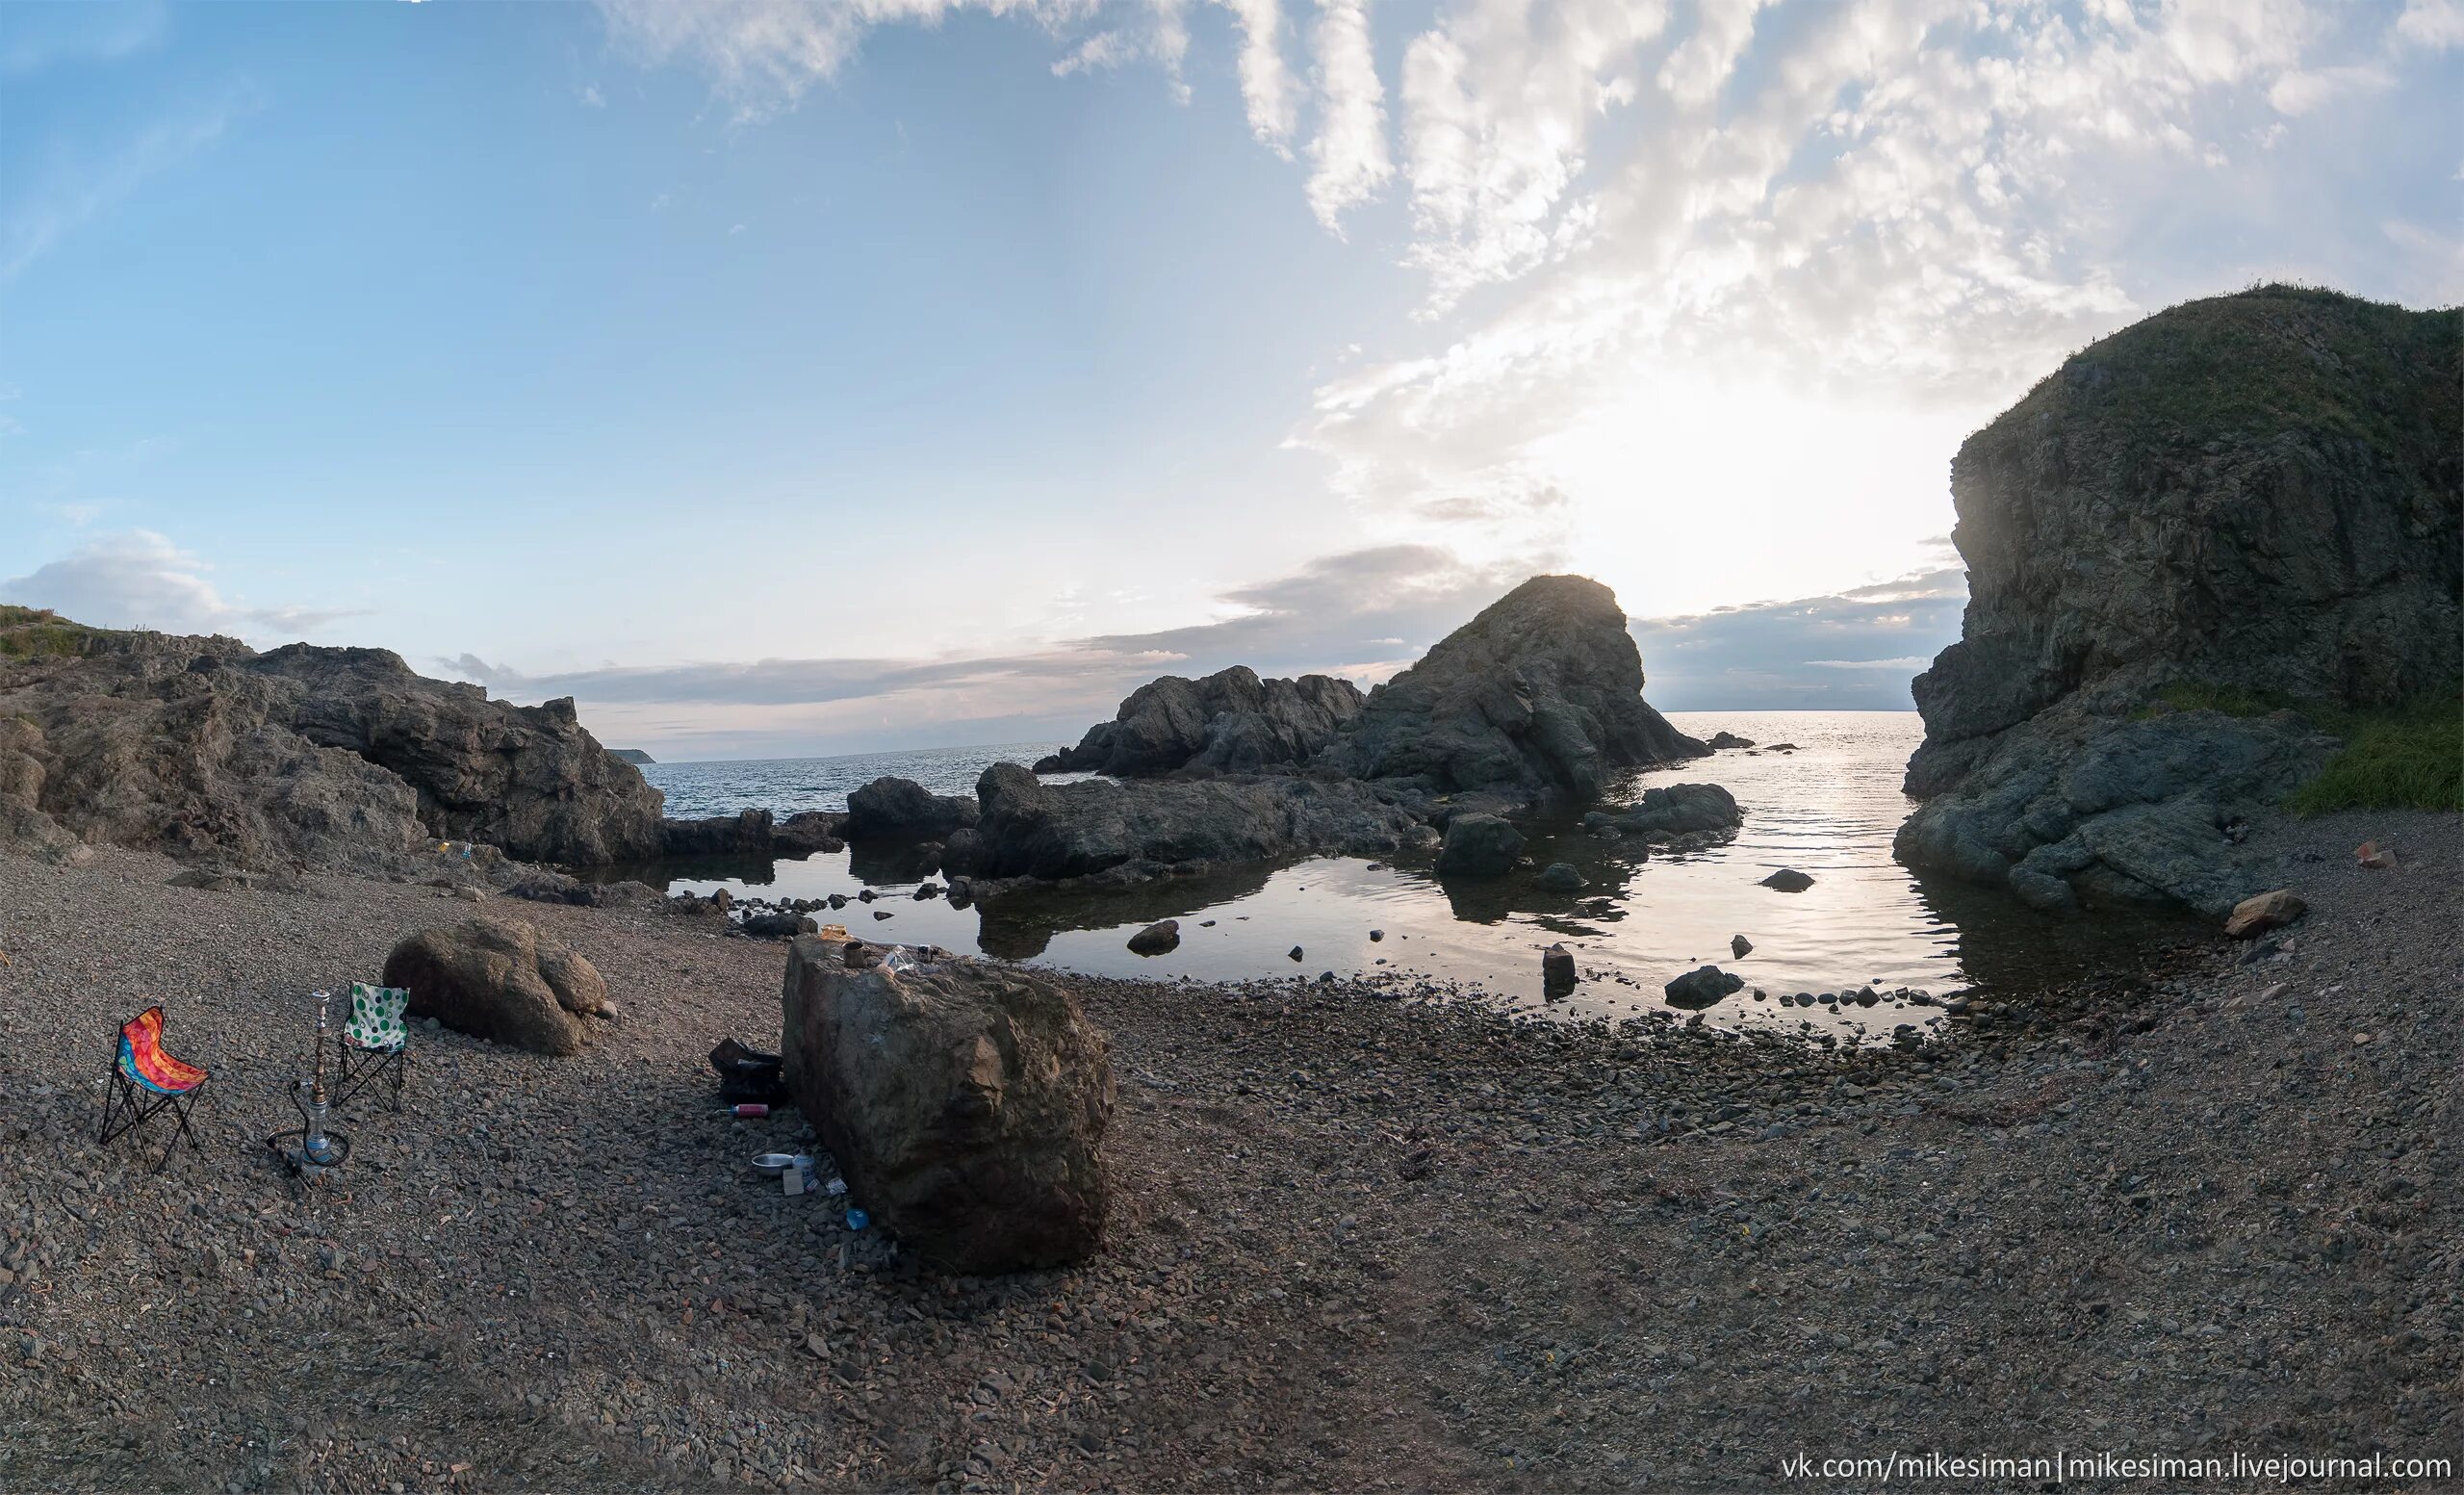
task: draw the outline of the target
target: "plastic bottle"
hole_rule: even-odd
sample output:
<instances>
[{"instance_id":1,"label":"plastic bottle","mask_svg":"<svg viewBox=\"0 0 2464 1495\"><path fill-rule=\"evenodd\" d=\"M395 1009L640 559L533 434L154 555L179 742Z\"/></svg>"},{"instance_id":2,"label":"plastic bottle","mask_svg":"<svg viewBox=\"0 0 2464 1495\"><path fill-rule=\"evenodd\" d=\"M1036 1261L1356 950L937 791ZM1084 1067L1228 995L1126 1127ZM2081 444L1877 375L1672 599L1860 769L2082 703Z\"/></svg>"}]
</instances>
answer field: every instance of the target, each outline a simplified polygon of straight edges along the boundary
<instances>
[{"instance_id":1,"label":"plastic bottle","mask_svg":"<svg viewBox=\"0 0 2464 1495\"><path fill-rule=\"evenodd\" d=\"M851 1231L861 1231L869 1225L869 1214L861 1208L850 1208L847 1212L845 1219L847 1226Z\"/></svg>"},{"instance_id":2,"label":"plastic bottle","mask_svg":"<svg viewBox=\"0 0 2464 1495\"><path fill-rule=\"evenodd\" d=\"M721 1116L731 1116L738 1118L761 1118L769 1115L770 1107L765 1103L742 1103L721 1109L717 1114Z\"/></svg>"}]
</instances>

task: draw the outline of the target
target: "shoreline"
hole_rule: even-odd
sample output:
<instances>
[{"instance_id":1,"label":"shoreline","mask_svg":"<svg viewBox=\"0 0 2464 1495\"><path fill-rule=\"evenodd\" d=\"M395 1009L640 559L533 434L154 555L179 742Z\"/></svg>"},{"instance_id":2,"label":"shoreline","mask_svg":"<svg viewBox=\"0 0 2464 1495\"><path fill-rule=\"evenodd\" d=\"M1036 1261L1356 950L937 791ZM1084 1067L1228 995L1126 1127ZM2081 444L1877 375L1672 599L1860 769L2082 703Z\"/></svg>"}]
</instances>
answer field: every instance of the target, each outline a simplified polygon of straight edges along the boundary
<instances>
[{"instance_id":1,"label":"shoreline","mask_svg":"<svg viewBox=\"0 0 2464 1495\"><path fill-rule=\"evenodd\" d=\"M2457 1202L2460 1035L2450 953L2463 819L2355 813L2276 826L2313 909L2280 964L2246 967L2222 941L1966 1021L1949 1044L1856 1056L1666 1027L1650 1039L1289 980L1225 984L1068 977L1114 1044L1116 1213L1109 1250L1082 1268L982 1281L919 1276L816 1199L784 1199L747 1176L748 1154L795 1142L798 1121L719 1121L702 1054L721 1036L774 1036L783 945L711 935L662 912L490 902L562 938L600 966L622 1019L594 1051L559 1061L422 1030L401 1118L360 1103L350 1170L303 1205L260 1154L309 1020L304 992L373 974L399 935L475 913L435 889L312 873L293 891L171 889L167 858L102 848L83 866L0 853L0 1142L12 1159L0 1249L0 1484L492 1489L528 1480L599 1488L1059 1484L1064 1487L1706 1488L1778 1482L1782 1459L1911 1449L2464 1455L2464 1305L2430 1289L2464 1270ZM103 1149L91 1142L110 1026L154 998L167 1003L168 1046L215 1071L192 1151L152 1175L162 1124ZM2348 846L2373 837L2404 849L2398 874L2354 869Z\"/></svg>"}]
</instances>

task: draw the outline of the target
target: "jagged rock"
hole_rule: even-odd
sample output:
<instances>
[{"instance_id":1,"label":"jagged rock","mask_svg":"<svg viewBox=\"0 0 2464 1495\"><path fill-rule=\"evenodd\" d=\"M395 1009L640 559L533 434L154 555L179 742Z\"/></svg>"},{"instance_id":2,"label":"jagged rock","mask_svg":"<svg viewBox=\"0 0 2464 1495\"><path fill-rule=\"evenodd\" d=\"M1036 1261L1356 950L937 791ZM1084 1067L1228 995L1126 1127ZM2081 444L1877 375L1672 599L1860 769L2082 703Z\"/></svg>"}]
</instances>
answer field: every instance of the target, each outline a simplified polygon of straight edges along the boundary
<instances>
[{"instance_id":1,"label":"jagged rock","mask_svg":"<svg viewBox=\"0 0 2464 1495\"><path fill-rule=\"evenodd\" d=\"M1248 773L1304 763L1360 712L1362 695L1348 682L1321 675L1263 680L1247 666L1235 666L1198 680L1167 675L1140 687L1121 703L1115 720L1091 727L1078 745L1038 761L1036 772L1098 772L1117 776L1153 776L1195 766L1220 773Z\"/></svg>"},{"instance_id":2,"label":"jagged rock","mask_svg":"<svg viewBox=\"0 0 2464 1495\"><path fill-rule=\"evenodd\" d=\"M2307 905L2298 895L2283 889L2250 896L2234 907L2225 926L2227 936L2236 939L2253 939L2266 932L2294 922L2307 911Z\"/></svg>"},{"instance_id":3,"label":"jagged rock","mask_svg":"<svg viewBox=\"0 0 2464 1495\"><path fill-rule=\"evenodd\" d=\"M770 851L776 856L800 858L825 852L834 852L846 849L838 832L844 817L842 813L808 811L792 814L773 826Z\"/></svg>"},{"instance_id":4,"label":"jagged rock","mask_svg":"<svg viewBox=\"0 0 2464 1495\"><path fill-rule=\"evenodd\" d=\"M1709 784L1681 784L1649 788L1630 806L1591 811L1582 817L1585 828L1595 831L1607 830L1651 840L1667 840L1689 836L1711 836L1738 828L1742 810L1723 786Z\"/></svg>"},{"instance_id":5,"label":"jagged rock","mask_svg":"<svg viewBox=\"0 0 2464 1495\"><path fill-rule=\"evenodd\" d=\"M1775 871L1759 882L1759 886L1786 892L1798 892L1811 887L1814 880L1810 876L1791 868L1783 868Z\"/></svg>"},{"instance_id":6,"label":"jagged rock","mask_svg":"<svg viewBox=\"0 0 2464 1495\"><path fill-rule=\"evenodd\" d=\"M1580 892L1587 885L1587 881L1577 867L1568 863L1553 863L1547 867L1535 878L1535 885L1545 890L1563 893Z\"/></svg>"},{"instance_id":7,"label":"jagged rock","mask_svg":"<svg viewBox=\"0 0 2464 1495\"><path fill-rule=\"evenodd\" d=\"M1178 922L1172 919L1165 919L1150 924L1132 935L1127 941L1127 948L1142 957L1166 953L1177 947L1180 941Z\"/></svg>"},{"instance_id":8,"label":"jagged rock","mask_svg":"<svg viewBox=\"0 0 2464 1495\"><path fill-rule=\"evenodd\" d=\"M1578 802L1596 799L1614 770L1667 762L1707 753L1705 745L1678 732L1641 699L1644 678L1637 649L1612 591L1595 581L1575 576L1542 576L1526 581L1436 645L1424 658L1372 692L1354 724L1317 758L1316 765L1360 779L1414 778L1441 791L1494 787L1565 795Z\"/></svg>"},{"instance_id":9,"label":"jagged rock","mask_svg":"<svg viewBox=\"0 0 2464 1495\"><path fill-rule=\"evenodd\" d=\"M76 652L0 663L0 720L16 723L0 741L0 833L19 841L80 838L166 852L185 860L268 868L313 866L397 871L417 849L439 838L483 842L521 859L584 864L647 859L659 854L661 795L581 730L569 700L526 709L489 700L481 687L423 679L388 651L289 646L261 655L231 639L80 630Z\"/></svg>"},{"instance_id":10,"label":"jagged rock","mask_svg":"<svg viewBox=\"0 0 2464 1495\"><path fill-rule=\"evenodd\" d=\"M1498 877L1513 870L1526 843L1523 835L1502 816L1484 813L1457 813L1449 820L1436 867L1441 876Z\"/></svg>"},{"instance_id":11,"label":"jagged rock","mask_svg":"<svg viewBox=\"0 0 2464 1495\"><path fill-rule=\"evenodd\" d=\"M690 820L663 819L661 823L662 854L669 857L741 855L768 856L776 837L771 811L748 809L734 814Z\"/></svg>"},{"instance_id":12,"label":"jagged rock","mask_svg":"<svg viewBox=\"0 0 2464 1495\"><path fill-rule=\"evenodd\" d=\"M1119 783L1106 779L1046 786L1021 765L996 762L979 778L981 863L970 869L986 878L1078 878L1106 873L1126 880L1194 870L1215 863L1261 860L1308 852L1374 853L1412 843L1421 830L1414 815L1367 786L1290 777Z\"/></svg>"},{"instance_id":13,"label":"jagged rock","mask_svg":"<svg viewBox=\"0 0 2464 1495\"><path fill-rule=\"evenodd\" d=\"M1675 978L1664 986L1665 1000L1672 1006L1697 1009L1709 1007L1744 986L1743 978L1707 965Z\"/></svg>"},{"instance_id":14,"label":"jagged rock","mask_svg":"<svg viewBox=\"0 0 2464 1495\"><path fill-rule=\"evenodd\" d=\"M853 790L838 835L850 841L919 841L943 838L959 830L978 825L978 804L968 797L935 795L911 780L885 776Z\"/></svg>"},{"instance_id":15,"label":"jagged rock","mask_svg":"<svg viewBox=\"0 0 2464 1495\"><path fill-rule=\"evenodd\" d=\"M974 961L944 961L895 972L879 964L851 969L838 943L808 936L791 945L783 991L783 1079L847 1181L850 1197L898 1238L938 1268L961 1274L991 1274L1056 1266L1083 1259L1100 1247L1109 1199L1101 1146L1116 1098L1107 1040L1085 1017L1069 989L1046 974Z\"/></svg>"},{"instance_id":16,"label":"jagged rock","mask_svg":"<svg viewBox=\"0 0 2464 1495\"><path fill-rule=\"evenodd\" d=\"M423 931L395 945L383 967L384 985L409 989L408 1016L434 1018L456 1030L550 1055L580 1053L596 1037L588 1018L611 1016L605 983L586 959L527 924L482 916L455 925Z\"/></svg>"},{"instance_id":17,"label":"jagged rock","mask_svg":"<svg viewBox=\"0 0 2464 1495\"><path fill-rule=\"evenodd\" d=\"M2412 312L2320 291L2269 287L2172 308L2088 348L1962 448L1952 466L1955 533L1971 587L1962 636L1913 684L1928 735L1909 766L1907 791L1929 800L1899 835L1904 861L2010 889L2042 907L2166 898L2220 915L2267 879L2220 831L2268 808L2320 767L2333 744L2290 716L2161 709L2162 693L2369 709L2449 688L2464 670L2457 600L2464 587L2464 417L2455 399L2464 315Z\"/></svg>"}]
</instances>

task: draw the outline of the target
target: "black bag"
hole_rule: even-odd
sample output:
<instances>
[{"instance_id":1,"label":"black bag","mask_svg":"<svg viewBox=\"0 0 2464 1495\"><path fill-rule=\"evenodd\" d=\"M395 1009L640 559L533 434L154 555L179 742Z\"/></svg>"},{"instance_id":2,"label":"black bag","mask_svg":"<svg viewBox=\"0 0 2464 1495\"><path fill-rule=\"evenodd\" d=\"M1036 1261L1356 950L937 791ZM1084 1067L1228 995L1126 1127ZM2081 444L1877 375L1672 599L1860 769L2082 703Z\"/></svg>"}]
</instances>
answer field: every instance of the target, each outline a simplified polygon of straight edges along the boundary
<instances>
[{"instance_id":1,"label":"black bag","mask_svg":"<svg viewBox=\"0 0 2464 1495\"><path fill-rule=\"evenodd\" d=\"M720 1079L722 1098L732 1103L757 1102L778 1103L791 1101L783 1082L782 1056L751 1049L730 1037L711 1049L708 1061Z\"/></svg>"}]
</instances>

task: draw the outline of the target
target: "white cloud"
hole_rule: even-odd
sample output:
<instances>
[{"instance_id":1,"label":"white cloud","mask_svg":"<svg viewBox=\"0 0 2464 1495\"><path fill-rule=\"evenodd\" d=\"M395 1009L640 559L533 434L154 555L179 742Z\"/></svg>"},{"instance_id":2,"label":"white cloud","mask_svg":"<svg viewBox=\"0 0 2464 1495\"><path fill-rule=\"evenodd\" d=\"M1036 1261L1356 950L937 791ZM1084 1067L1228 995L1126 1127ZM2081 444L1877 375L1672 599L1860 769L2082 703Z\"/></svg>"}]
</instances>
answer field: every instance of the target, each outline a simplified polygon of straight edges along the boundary
<instances>
[{"instance_id":1,"label":"white cloud","mask_svg":"<svg viewBox=\"0 0 2464 1495\"><path fill-rule=\"evenodd\" d=\"M294 638L341 618L359 615L357 610L243 606L227 601L204 576L210 565L155 531L138 529L101 537L21 577L0 581L0 601L52 609L68 618L96 627L154 630L173 633L231 633L250 639Z\"/></svg>"},{"instance_id":2,"label":"white cloud","mask_svg":"<svg viewBox=\"0 0 2464 1495\"><path fill-rule=\"evenodd\" d=\"M2272 106L2283 115L2294 116L2307 115L2344 97L2384 90L2393 86L2394 78L2384 68L2372 64L2354 64L2309 70L2292 70L2280 75L2267 95Z\"/></svg>"},{"instance_id":3,"label":"white cloud","mask_svg":"<svg viewBox=\"0 0 2464 1495\"><path fill-rule=\"evenodd\" d=\"M1257 139L1282 152L1296 127L1296 89L1282 56L1282 18L1278 0L1219 0L1236 18L1243 36L1238 64L1240 82L1248 121Z\"/></svg>"},{"instance_id":4,"label":"white cloud","mask_svg":"<svg viewBox=\"0 0 2464 1495\"><path fill-rule=\"evenodd\" d=\"M1343 214L1374 194L1394 173L1386 138L1383 88L1375 69L1367 0L1319 0L1319 14L1312 38L1315 56L1313 79L1319 97L1318 126L1307 151L1313 167L1305 191L1312 209L1322 225L1338 233Z\"/></svg>"},{"instance_id":5,"label":"white cloud","mask_svg":"<svg viewBox=\"0 0 2464 1495\"><path fill-rule=\"evenodd\" d=\"M2456 0L2409 0L2394 26L2395 34L2406 42L2432 50L2444 50L2464 45L2464 4Z\"/></svg>"}]
</instances>

